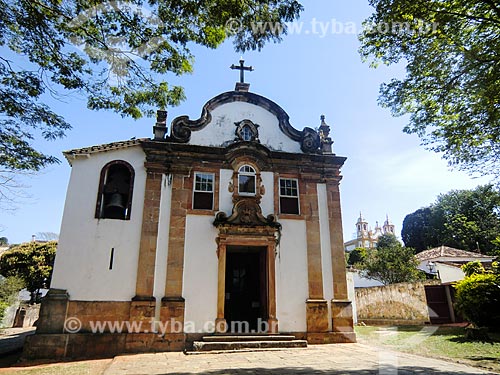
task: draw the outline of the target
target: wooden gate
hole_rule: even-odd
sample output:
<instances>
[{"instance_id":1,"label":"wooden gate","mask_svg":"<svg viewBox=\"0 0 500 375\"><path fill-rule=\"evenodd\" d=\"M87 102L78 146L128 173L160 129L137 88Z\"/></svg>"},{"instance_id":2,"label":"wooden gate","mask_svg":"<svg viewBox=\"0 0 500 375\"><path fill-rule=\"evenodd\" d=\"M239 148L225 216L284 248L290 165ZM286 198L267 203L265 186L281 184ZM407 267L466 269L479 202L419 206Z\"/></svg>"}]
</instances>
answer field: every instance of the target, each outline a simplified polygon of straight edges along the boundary
<instances>
[{"instance_id":1,"label":"wooden gate","mask_svg":"<svg viewBox=\"0 0 500 375\"><path fill-rule=\"evenodd\" d=\"M425 291L426 297L430 320L431 324L437 324L450 323L455 319L452 319L450 312L450 307L448 301L445 285L425 285Z\"/></svg>"}]
</instances>

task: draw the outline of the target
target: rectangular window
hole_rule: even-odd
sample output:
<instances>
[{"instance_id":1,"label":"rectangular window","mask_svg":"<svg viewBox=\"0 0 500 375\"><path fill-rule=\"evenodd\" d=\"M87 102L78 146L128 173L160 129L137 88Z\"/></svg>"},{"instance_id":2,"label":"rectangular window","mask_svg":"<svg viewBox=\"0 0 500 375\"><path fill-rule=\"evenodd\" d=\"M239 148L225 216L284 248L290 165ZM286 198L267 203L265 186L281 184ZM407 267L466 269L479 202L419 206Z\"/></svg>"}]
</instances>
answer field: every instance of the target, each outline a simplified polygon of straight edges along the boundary
<instances>
[{"instance_id":1,"label":"rectangular window","mask_svg":"<svg viewBox=\"0 0 500 375\"><path fill-rule=\"evenodd\" d=\"M255 176L253 175L244 175L240 174L239 177L239 192L240 194L249 195L255 195L256 192L255 187Z\"/></svg>"},{"instance_id":2,"label":"rectangular window","mask_svg":"<svg viewBox=\"0 0 500 375\"><path fill-rule=\"evenodd\" d=\"M213 209L214 193L214 174L195 172L195 180L193 192L193 209L200 209L211 210Z\"/></svg>"},{"instance_id":3,"label":"rectangular window","mask_svg":"<svg viewBox=\"0 0 500 375\"><path fill-rule=\"evenodd\" d=\"M281 179L281 177L279 181L280 187L280 192L279 190L280 200L280 213L285 214L299 214L299 204L298 181L295 179Z\"/></svg>"}]
</instances>

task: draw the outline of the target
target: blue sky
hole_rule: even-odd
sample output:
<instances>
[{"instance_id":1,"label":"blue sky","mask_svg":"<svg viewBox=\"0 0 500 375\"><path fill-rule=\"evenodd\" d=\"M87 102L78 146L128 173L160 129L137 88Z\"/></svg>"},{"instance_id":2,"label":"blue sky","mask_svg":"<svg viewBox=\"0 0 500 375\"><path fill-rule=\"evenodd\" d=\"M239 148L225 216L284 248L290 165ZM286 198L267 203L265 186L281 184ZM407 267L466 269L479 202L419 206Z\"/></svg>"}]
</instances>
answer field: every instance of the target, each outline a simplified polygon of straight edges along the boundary
<instances>
[{"instance_id":1,"label":"blue sky","mask_svg":"<svg viewBox=\"0 0 500 375\"><path fill-rule=\"evenodd\" d=\"M358 53L359 43L354 29L360 30L362 21L372 13L367 0L303 0L305 10L294 30L279 44L269 44L260 52L249 52L244 55L245 61L256 69L246 75L251 91L265 96L278 103L289 114L292 125L300 130L303 126L318 127L322 113L331 127L335 153L349 158L342 170L341 197L345 241L350 240L355 229L354 224L361 211L373 227L377 219L382 224L387 213L400 233L405 215L434 201L437 195L453 189L473 188L487 179L473 179L464 173L449 170L440 156L424 149L416 136L405 135L402 131L406 118L392 118L389 111L376 105L380 83L405 74L401 66L381 67L375 70L363 63ZM21 201L17 210L0 212L0 236L7 236L12 244L30 240L32 234L39 232L59 232L70 168L60 153L64 150L138 137L150 137L155 119L131 120L110 112L86 110L85 99L72 94L62 102L50 102L54 109L74 125L65 138L57 141L36 143L42 150L60 158L62 163L48 168L38 175L22 181L30 187L26 190L30 197ZM177 116L186 114L193 118L198 118L203 104L217 94L233 89L239 73L228 68L233 63L238 63L240 55L234 51L230 40L216 50L193 48L196 59L193 74L180 77L166 77L169 82L184 85L188 99L178 107L169 109L168 122ZM92 205L96 202L81 202Z\"/></svg>"}]
</instances>

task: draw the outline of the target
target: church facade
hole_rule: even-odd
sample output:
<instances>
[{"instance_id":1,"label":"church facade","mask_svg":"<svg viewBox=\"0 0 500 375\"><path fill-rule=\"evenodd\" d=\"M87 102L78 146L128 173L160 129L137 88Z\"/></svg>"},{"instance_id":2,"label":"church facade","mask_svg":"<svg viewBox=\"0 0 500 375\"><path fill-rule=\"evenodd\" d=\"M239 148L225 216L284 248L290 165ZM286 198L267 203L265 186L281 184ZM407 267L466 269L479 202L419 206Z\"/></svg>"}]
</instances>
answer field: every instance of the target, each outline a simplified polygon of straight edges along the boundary
<instances>
[{"instance_id":1,"label":"church facade","mask_svg":"<svg viewBox=\"0 0 500 375\"><path fill-rule=\"evenodd\" d=\"M352 310L347 293L339 190L340 170L346 158L333 154L329 128L323 116L318 130L293 128L284 110L271 100L251 92L247 83L237 83L235 90L218 95L204 105L200 118L193 120L184 115L174 119L168 132L166 111L159 111L153 139L138 139L73 150L63 153L72 166L51 288L42 305L36 333L28 341L24 354L30 358L96 356L128 352L169 351L189 349L195 341L206 335L239 334L289 334L312 343L354 342Z\"/></svg>"},{"instance_id":2,"label":"church facade","mask_svg":"<svg viewBox=\"0 0 500 375\"><path fill-rule=\"evenodd\" d=\"M377 221L374 229L372 230L369 226L367 221L363 217L360 211L360 215L355 225L356 227L356 236L355 238L344 243L344 248L347 253L359 247L360 248L370 249L376 247L379 237L385 234L390 234L395 235L395 227L387 215L382 227L380 227L378 221Z\"/></svg>"}]
</instances>

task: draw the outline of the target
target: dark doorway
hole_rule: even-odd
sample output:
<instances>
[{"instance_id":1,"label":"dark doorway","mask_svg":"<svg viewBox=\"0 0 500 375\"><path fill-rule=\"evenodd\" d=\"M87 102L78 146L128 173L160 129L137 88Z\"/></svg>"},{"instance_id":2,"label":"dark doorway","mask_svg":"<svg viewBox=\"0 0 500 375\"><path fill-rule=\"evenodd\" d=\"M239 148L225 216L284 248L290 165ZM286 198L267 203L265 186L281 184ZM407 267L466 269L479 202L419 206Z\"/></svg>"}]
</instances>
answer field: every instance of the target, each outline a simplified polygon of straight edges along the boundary
<instances>
[{"instance_id":1,"label":"dark doorway","mask_svg":"<svg viewBox=\"0 0 500 375\"><path fill-rule=\"evenodd\" d=\"M229 332L236 333L251 333L256 332L263 328L261 323L259 327L259 319L264 322L267 318L267 293L266 268L266 247L250 247L232 246L227 248L226 263L225 292L225 318L228 325Z\"/></svg>"},{"instance_id":2,"label":"dark doorway","mask_svg":"<svg viewBox=\"0 0 500 375\"><path fill-rule=\"evenodd\" d=\"M425 291L429 314L431 324L435 324L452 323L448 302L444 285L425 285Z\"/></svg>"}]
</instances>

